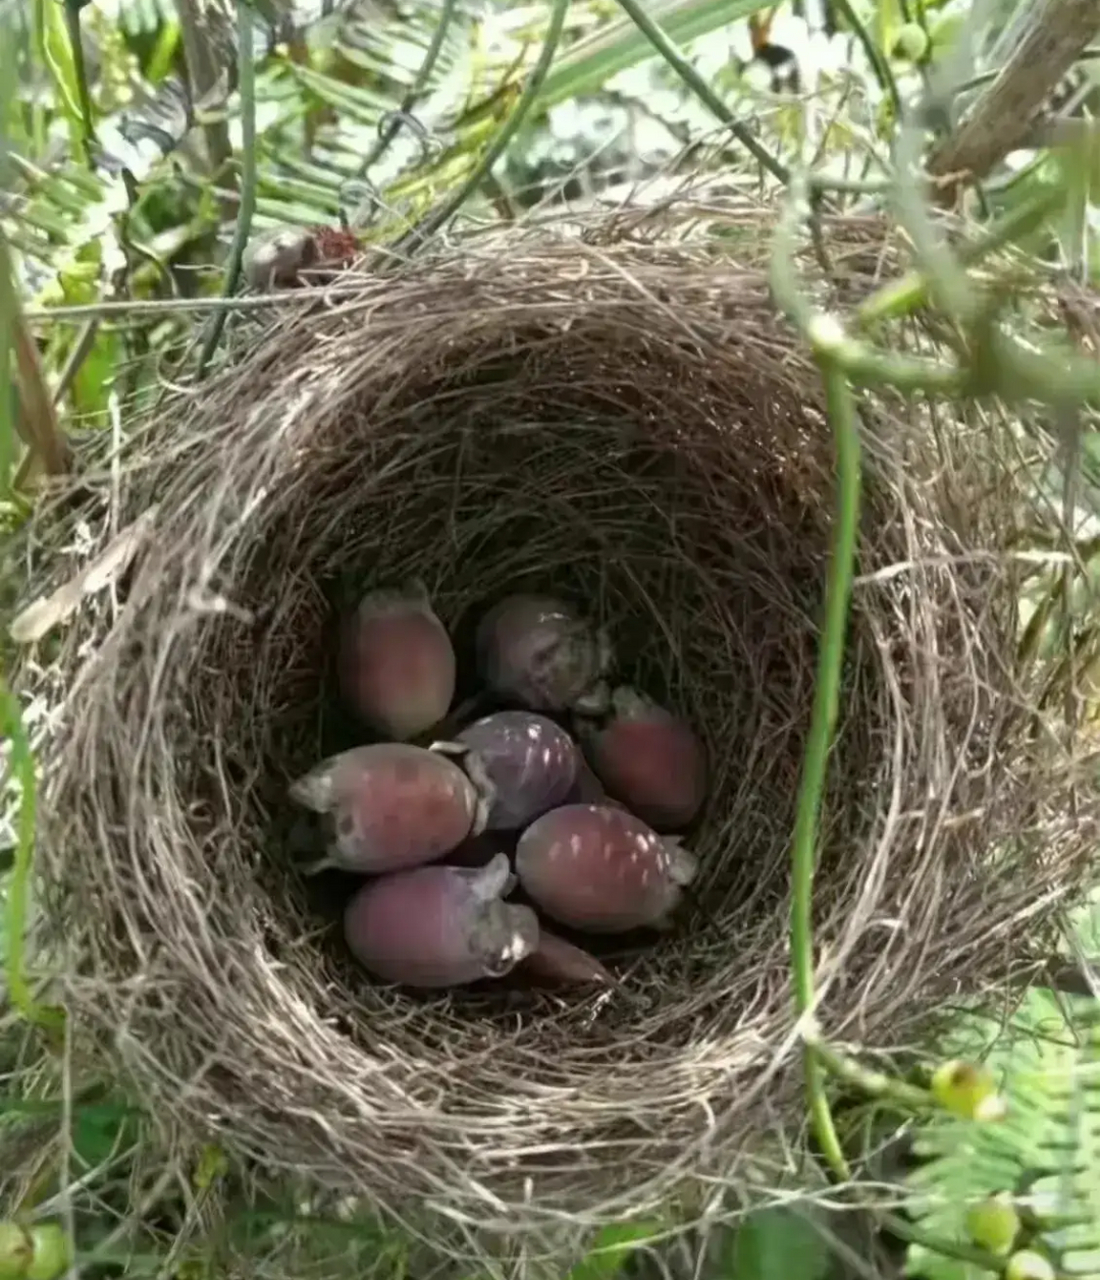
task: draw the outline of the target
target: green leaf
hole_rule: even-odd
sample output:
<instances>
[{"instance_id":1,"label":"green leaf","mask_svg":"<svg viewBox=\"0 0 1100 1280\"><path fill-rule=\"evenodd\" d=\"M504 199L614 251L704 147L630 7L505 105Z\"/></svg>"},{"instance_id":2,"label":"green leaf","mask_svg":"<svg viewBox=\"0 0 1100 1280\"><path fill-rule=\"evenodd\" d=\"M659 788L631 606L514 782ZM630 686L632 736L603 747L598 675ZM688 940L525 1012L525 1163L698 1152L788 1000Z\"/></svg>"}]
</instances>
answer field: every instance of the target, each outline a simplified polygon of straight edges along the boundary
<instances>
[{"instance_id":1,"label":"green leaf","mask_svg":"<svg viewBox=\"0 0 1100 1280\"><path fill-rule=\"evenodd\" d=\"M535 109L542 109L600 89L612 76L656 55L654 48L631 20L624 18L578 41L557 63L542 86ZM665 0L651 5L651 16L671 40L682 44L712 33L769 6L769 0Z\"/></svg>"},{"instance_id":2,"label":"green leaf","mask_svg":"<svg viewBox=\"0 0 1100 1280\"><path fill-rule=\"evenodd\" d=\"M610 1280L619 1274L629 1257L639 1246L652 1240L660 1228L655 1222L613 1224L598 1231L588 1255L574 1266L568 1274L568 1280Z\"/></svg>"},{"instance_id":3,"label":"green leaf","mask_svg":"<svg viewBox=\"0 0 1100 1280\"><path fill-rule=\"evenodd\" d=\"M105 1103L77 1107L73 1118L72 1139L74 1154L89 1170L105 1163L114 1155L135 1143L138 1136L138 1120L142 1112L124 1103Z\"/></svg>"},{"instance_id":4,"label":"green leaf","mask_svg":"<svg viewBox=\"0 0 1100 1280\"><path fill-rule=\"evenodd\" d=\"M801 1214L787 1209L776 1208L756 1211L734 1233L723 1266L723 1280L822 1280L829 1268L830 1254L822 1237Z\"/></svg>"}]
</instances>

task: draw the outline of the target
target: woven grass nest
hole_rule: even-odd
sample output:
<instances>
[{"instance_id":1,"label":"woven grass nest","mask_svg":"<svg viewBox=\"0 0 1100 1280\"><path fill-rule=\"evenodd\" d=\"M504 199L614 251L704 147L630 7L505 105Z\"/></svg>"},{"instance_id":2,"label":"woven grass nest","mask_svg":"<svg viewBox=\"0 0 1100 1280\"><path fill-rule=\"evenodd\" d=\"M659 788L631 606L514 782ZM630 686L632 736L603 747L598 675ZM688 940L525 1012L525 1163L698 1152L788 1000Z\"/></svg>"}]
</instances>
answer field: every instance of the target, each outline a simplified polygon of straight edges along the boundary
<instances>
[{"instance_id":1,"label":"woven grass nest","mask_svg":"<svg viewBox=\"0 0 1100 1280\"><path fill-rule=\"evenodd\" d=\"M403 1213L413 1206L506 1231L561 1217L593 1224L677 1200L697 1205L803 1114L789 964L789 845L812 692L834 496L833 447L817 372L771 303L762 269L768 226L741 227L738 261L698 246L512 231L431 252L398 271L348 278L326 303L287 302L274 322L242 321L228 367L129 426L119 464L86 462L82 498L38 522L29 553L41 591L137 519L147 532L124 581L85 600L46 662L41 644L18 675L21 688L66 698L44 739L39 864L44 935L66 948L61 994L101 1052L120 1064L159 1113L265 1167L294 1169ZM302 877L286 783L338 744L325 681L335 600L342 586L421 577L459 638L485 602L525 586L567 593L612 628L625 670L700 726L714 766L709 805L690 841L702 868L677 931L613 962L622 984L610 993L465 992L425 997L374 984L343 952L325 893ZM1011 565L999 555L1016 517L1011 481L989 446L990 425L867 407L859 573L814 896L820 1015L828 1034L877 1049L907 1044L944 1000L1001 981L1079 885L1096 826L1087 806L1068 816L1069 763L1038 733L1014 664L1016 617ZM858 265L875 253L850 254L846 288L859 292ZM833 245L859 249L859 236L833 229Z\"/></svg>"}]
</instances>

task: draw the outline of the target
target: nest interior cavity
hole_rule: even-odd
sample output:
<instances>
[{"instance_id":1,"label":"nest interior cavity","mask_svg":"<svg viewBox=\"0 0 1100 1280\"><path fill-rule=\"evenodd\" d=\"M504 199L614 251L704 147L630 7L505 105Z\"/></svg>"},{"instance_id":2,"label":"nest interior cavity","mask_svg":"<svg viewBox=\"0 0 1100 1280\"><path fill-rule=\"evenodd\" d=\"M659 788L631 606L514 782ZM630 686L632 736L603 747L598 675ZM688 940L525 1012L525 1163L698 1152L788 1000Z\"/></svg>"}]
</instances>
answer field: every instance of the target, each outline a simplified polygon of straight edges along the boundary
<instances>
[{"instance_id":1,"label":"nest interior cavity","mask_svg":"<svg viewBox=\"0 0 1100 1280\"><path fill-rule=\"evenodd\" d=\"M309 310L291 302L275 326L246 328L233 363L208 384L177 395L131 433L120 470L88 467L80 518L102 538L151 510L150 529L123 591L90 600L66 632L52 670L64 680L65 713L46 745L42 864L46 923L74 949L64 997L153 1102L242 1155L305 1172L394 1208L413 1202L510 1229L554 1213L604 1221L734 1173L773 1124L800 1120L788 941L790 840L811 701L835 494L833 446L816 372L772 307L762 273L684 248L591 245L523 236L438 255ZM519 588L565 592L611 629L629 675L701 728L713 768L707 811L689 841L703 868L675 933L617 959L623 989L609 993L466 992L425 998L376 985L343 953L323 904L302 879L286 782L340 742L326 709L333 609L342 592L419 576L461 644L483 604ZM1009 572L991 554L1007 531L975 496L992 492L990 451L958 421L932 435L917 418L867 408L859 568L814 897L821 1017L830 1033L884 1046L898 1043L945 996L1002 974L1024 912L1037 924L1073 887L1091 834L1061 817L1058 771L1040 773L1009 660L1015 624ZM36 530L42 579L73 569L60 547L73 516Z\"/></svg>"}]
</instances>

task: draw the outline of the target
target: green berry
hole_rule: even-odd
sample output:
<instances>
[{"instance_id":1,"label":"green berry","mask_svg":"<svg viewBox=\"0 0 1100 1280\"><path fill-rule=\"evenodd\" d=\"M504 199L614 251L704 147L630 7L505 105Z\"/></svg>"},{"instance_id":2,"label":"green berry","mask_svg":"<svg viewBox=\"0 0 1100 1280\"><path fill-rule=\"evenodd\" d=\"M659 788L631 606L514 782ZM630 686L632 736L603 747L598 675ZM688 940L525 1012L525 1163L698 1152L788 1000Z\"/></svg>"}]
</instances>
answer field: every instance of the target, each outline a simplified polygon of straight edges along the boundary
<instances>
[{"instance_id":1,"label":"green berry","mask_svg":"<svg viewBox=\"0 0 1100 1280\"><path fill-rule=\"evenodd\" d=\"M0 1221L0 1280L24 1280L32 1257L33 1243L27 1231L18 1223L10 1221Z\"/></svg>"},{"instance_id":2,"label":"green berry","mask_svg":"<svg viewBox=\"0 0 1100 1280\"><path fill-rule=\"evenodd\" d=\"M33 1248L33 1255L25 1274L25 1280L56 1280L68 1270L71 1264L71 1251L69 1237L60 1224L47 1222L30 1227L30 1232Z\"/></svg>"},{"instance_id":3,"label":"green berry","mask_svg":"<svg viewBox=\"0 0 1100 1280\"><path fill-rule=\"evenodd\" d=\"M1056 1280L1056 1275L1052 1266L1046 1258L1036 1252L1028 1250L1022 1250L1012 1255L1005 1268L1005 1280Z\"/></svg>"},{"instance_id":4,"label":"green berry","mask_svg":"<svg viewBox=\"0 0 1100 1280\"><path fill-rule=\"evenodd\" d=\"M1001 1193L974 1204L968 1210L966 1216L966 1229L972 1240L997 1256L1003 1256L1009 1254L1020 1228L1020 1220L1010 1197L1007 1193Z\"/></svg>"},{"instance_id":5,"label":"green berry","mask_svg":"<svg viewBox=\"0 0 1100 1280\"><path fill-rule=\"evenodd\" d=\"M988 1121L1002 1119L1006 1109L1004 1100L997 1092L993 1073L985 1066L953 1059L941 1065L932 1076L931 1091L936 1101L947 1110L965 1118Z\"/></svg>"},{"instance_id":6,"label":"green berry","mask_svg":"<svg viewBox=\"0 0 1100 1280\"><path fill-rule=\"evenodd\" d=\"M922 61L927 55L929 48L929 38L923 27L916 23L907 23L900 28L893 42L891 53L895 59L916 62Z\"/></svg>"}]
</instances>

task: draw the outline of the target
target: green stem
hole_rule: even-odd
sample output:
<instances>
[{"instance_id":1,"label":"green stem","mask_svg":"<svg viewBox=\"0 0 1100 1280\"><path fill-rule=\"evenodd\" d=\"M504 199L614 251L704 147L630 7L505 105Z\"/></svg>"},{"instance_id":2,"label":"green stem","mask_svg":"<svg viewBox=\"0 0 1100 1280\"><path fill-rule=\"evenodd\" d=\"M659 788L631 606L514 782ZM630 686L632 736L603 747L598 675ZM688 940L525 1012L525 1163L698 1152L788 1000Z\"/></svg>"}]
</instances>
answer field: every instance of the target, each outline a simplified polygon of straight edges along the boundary
<instances>
[{"instance_id":1,"label":"green stem","mask_svg":"<svg viewBox=\"0 0 1100 1280\"><path fill-rule=\"evenodd\" d=\"M971 266L1010 243L1032 232L1061 205L1065 197L1061 189L1053 185L1019 204L973 240L957 247L955 251L958 262L965 267ZM855 313L856 327L865 330L880 322L909 314L928 303L932 282L929 272L916 270L884 285L862 303Z\"/></svg>"},{"instance_id":2,"label":"green stem","mask_svg":"<svg viewBox=\"0 0 1100 1280\"><path fill-rule=\"evenodd\" d=\"M80 10L82 6L81 0L65 0L65 16L84 132L83 147L86 162L91 169L93 165L92 149L95 137L92 108L81 35Z\"/></svg>"},{"instance_id":3,"label":"green stem","mask_svg":"<svg viewBox=\"0 0 1100 1280\"><path fill-rule=\"evenodd\" d=\"M782 183L786 184L790 177L789 170L766 150L746 127L736 117L707 81L699 74L637 0L618 0L619 4L656 50L694 93L749 151L760 164Z\"/></svg>"},{"instance_id":4,"label":"green stem","mask_svg":"<svg viewBox=\"0 0 1100 1280\"><path fill-rule=\"evenodd\" d=\"M427 85L437 62L456 7L456 0L445 0L430 44L412 85L406 94L395 116L381 133L375 144L360 167L360 175L365 176L384 154L396 136L400 126L400 116L410 114Z\"/></svg>"},{"instance_id":5,"label":"green stem","mask_svg":"<svg viewBox=\"0 0 1100 1280\"><path fill-rule=\"evenodd\" d=\"M253 43L253 18L250 6L240 0L237 9L239 82L242 134L241 193L233 239L226 268L223 297L230 298L236 290L245 249L247 245L256 201L257 175L256 150L255 67ZM202 379L221 338L227 313L219 309L213 315L204 340L198 363L197 378Z\"/></svg>"},{"instance_id":6,"label":"green stem","mask_svg":"<svg viewBox=\"0 0 1100 1280\"><path fill-rule=\"evenodd\" d=\"M570 0L552 0L551 16L545 40L539 57L514 108L502 125L473 171L459 189L443 206L429 214L395 243L394 250L398 253L411 254L455 215L473 192L479 187L510 144L534 104L551 67L563 30Z\"/></svg>"},{"instance_id":7,"label":"green stem","mask_svg":"<svg viewBox=\"0 0 1100 1280\"><path fill-rule=\"evenodd\" d=\"M859 522L860 490L860 449L854 399L841 364L827 357L819 356L824 378L828 416L834 432L838 489L836 514L825 594L825 618L822 632L810 728L805 748L792 844L791 955L796 1006L800 1016L810 1016L815 1004L812 908L819 816L836 720ZM807 1042L803 1048L808 1102L816 1136L829 1166L840 1180L851 1176L834 1124L824 1082L824 1064L815 1044Z\"/></svg>"},{"instance_id":8,"label":"green stem","mask_svg":"<svg viewBox=\"0 0 1100 1280\"><path fill-rule=\"evenodd\" d=\"M902 108L898 88L887 58L879 48L871 34L860 20L848 0L834 0L836 8L849 24L863 47L877 79L884 93L890 98L897 122L901 120Z\"/></svg>"},{"instance_id":9,"label":"green stem","mask_svg":"<svg viewBox=\"0 0 1100 1280\"><path fill-rule=\"evenodd\" d=\"M772 245L770 281L775 298L793 324L803 333L819 357L841 366L852 381L865 385L885 384L904 392L958 395L966 387L965 371L917 357L910 357L876 349L847 335L838 320L817 312L802 289L795 269L796 231L802 217L808 214L808 178L800 172L792 177L789 198L784 204Z\"/></svg>"},{"instance_id":10,"label":"green stem","mask_svg":"<svg viewBox=\"0 0 1100 1280\"><path fill-rule=\"evenodd\" d=\"M892 1213L879 1210L874 1213L881 1226L900 1238L946 1257L971 1264L988 1273L1001 1274L1004 1269L1005 1261L976 1246L969 1246L934 1236Z\"/></svg>"},{"instance_id":11,"label":"green stem","mask_svg":"<svg viewBox=\"0 0 1100 1280\"><path fill-rule=\"evenodd\" d=\"M60 1029L63 1022L63 1012L57 1008L39 1005L33 996L26 976L25 953L28 908L32 871L37 802L37 781L33 753L23 724L18 700L5 684L0 681L0 720L4 736L10 744L10 766L18 780L21 792L16 829L16 850L6 895L5 928L7 949L5 963L7 986L13 1006L28 1021L50 1030Z\"/></svg>"},{"instance_id":12,"label":"green stem","mask_svg":"<svg viewBox=\"0 0 1100 1280\"><path fill-rule=\"evenodd\" d=\"M930 1093L879 1071L870 1070L829 1045L812 1030L803 1033L804 1042L814 1050L823 1066L835 1077L858 1088L870 1097L887 1100L897 1105L899 1109L920 1114L938 1108L935 1100Z\"/></svg>"}]
</instances>

